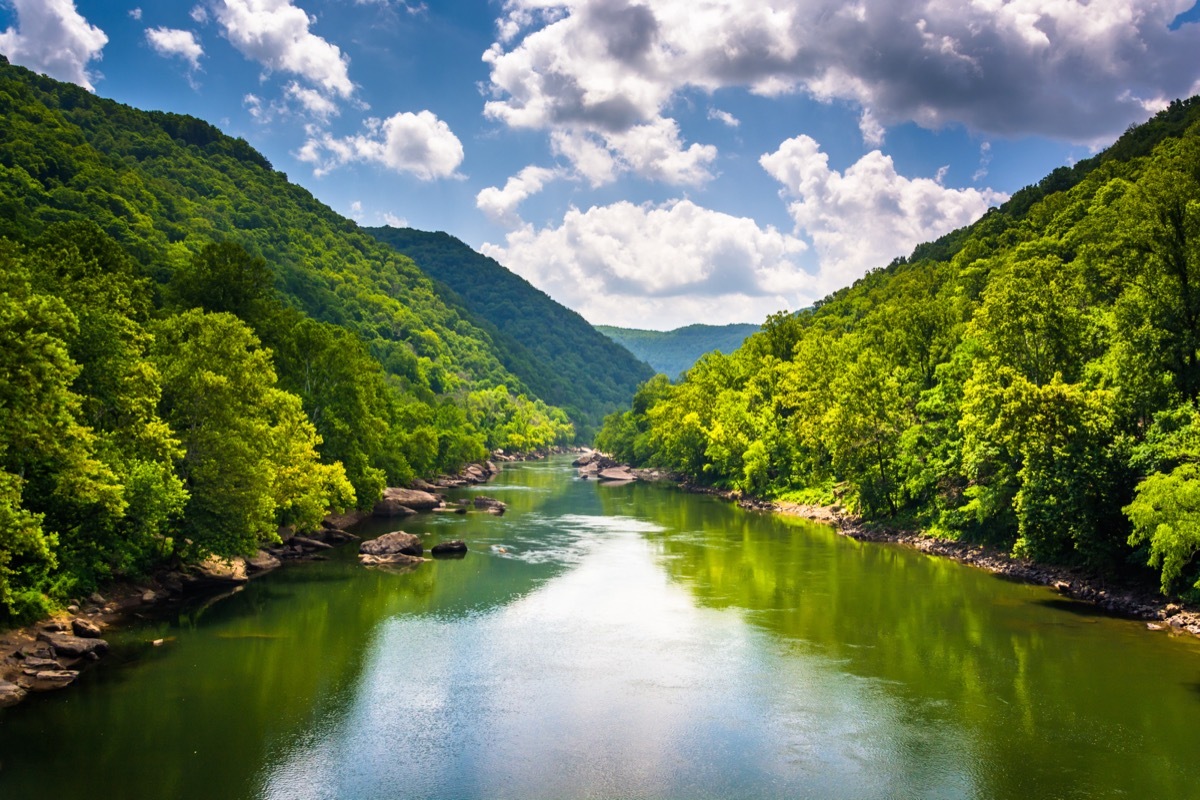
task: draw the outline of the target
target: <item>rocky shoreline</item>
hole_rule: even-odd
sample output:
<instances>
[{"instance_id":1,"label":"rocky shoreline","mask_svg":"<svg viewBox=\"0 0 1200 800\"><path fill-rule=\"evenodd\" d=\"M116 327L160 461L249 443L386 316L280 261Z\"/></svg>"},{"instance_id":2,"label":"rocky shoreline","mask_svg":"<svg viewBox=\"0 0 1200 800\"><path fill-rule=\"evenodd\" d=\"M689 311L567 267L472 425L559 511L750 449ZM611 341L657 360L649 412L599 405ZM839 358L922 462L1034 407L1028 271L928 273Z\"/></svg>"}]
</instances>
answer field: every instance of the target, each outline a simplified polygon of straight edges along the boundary
<instances>
[{"instance_id":1,"label":"rocky shoreline","mask_svg":"<svg viewBox=\"0 0 1200 800\"><path fill-rule=\"evenodd\" d=\"M837 533L860 541L896 543L931 555L947 558L1022 582L1048 586L1062 596L1090 604L1106 612L1133 619L1145 620L1147 629L1200 636L1200 611L1147 590L1114 585L1078 570L1016 558L998 549L930 536L919 531L898 529L866 522L835 507L773 502L735 492L694 484L678 475L661 474L658 479L672 482L685 491L721 497L746 509L801 517L833 526Z\"/></svg>"},{"instance_id":2,"label":"rocky shoreline","mask_svg":"<svg viewBox=\"0 0 1200 800\"><path fill-rule=\"evenodd\" d=\"M280 543L263 549L251 558L207 559L202 562L160 572L145 581L115 584L69 604L65 612L22 628L0 632L0 708L16 705L30 694L67 688L109 651L108 642L101 637L105 630L194 599L210 596L209 603L236 592L250 580L290 562L326 559L325 551L360 538L344 529L369 517L403 517L423 511L432 512L467 513L466 506L448 507L437 491L485 483L501 470L493 460L468 465L456 475L441 475L431 481L415 480L412 487L387 489L383 498L370 511L356 510L326 517L320 530L300 534L288 528L279 529ZM480 513L503 514L504 504L488 497L473 504ZM494 460L531 460L524 456L507 456L501 452L493 455ZM155 640L153 646L164 645L164 640ZM448 553L460 553L455 546Z\"/></svg>"}]
</instances>

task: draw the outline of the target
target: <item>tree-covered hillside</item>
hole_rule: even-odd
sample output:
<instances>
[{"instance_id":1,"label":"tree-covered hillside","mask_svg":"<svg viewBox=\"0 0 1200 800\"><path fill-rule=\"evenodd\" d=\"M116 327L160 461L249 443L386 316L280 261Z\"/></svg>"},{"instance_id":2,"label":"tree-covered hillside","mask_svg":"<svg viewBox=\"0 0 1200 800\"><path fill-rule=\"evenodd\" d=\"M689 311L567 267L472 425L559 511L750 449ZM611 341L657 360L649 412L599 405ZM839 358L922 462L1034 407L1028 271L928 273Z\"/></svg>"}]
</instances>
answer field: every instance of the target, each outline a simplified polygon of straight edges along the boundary
<instances>
[{"instance_id":1,"label":"tree-covered hillside","mask_svg":"<svg viewBox=\"0 0 1200 800\"><path fill-rule=\"evenodd\" d=\"M142 574L160 564L247 553L276 538L279 527L312 528L330 509L373 505L385 485L455 468L497 447L525 450L572 440L574 431L563 411L549 407L502 365L496 345L411 262L292 185L249 146L194 118L134 110L0 60L0 623L35 616L112 578Z\"/></svg>"},{"instance_id":2,"label":"tree-covered hillside","mask_svg":"<svg viewBox=\"0 0 1200 800\"><path fill-rule=\"evenodd\" d=\"M730 353L737 349L748 336L760 330L760 326L753 324L734 324L719 326L694 324L669 331L631 329L608 326L596 326L597 330L623 346L658 372L675 380L694 364L702 355L715 351Z\"/></svg>"},{"instance_id":3,"label":"tree-covered hillside","mask_svg":"<svg viewBox=\"0 0 1200 800\"><path fill-rule=\"evenodd\" d=\"M1151 567L1164 591L1200 588L1200 335L1200 98L1177 102L1088 162L1057 171L973 224L864 277L797 316L775 315L737 353L704 356L675 387L660 376L641 387L631 410L608 418L596 444L626 459L679 469L703 481L766 496L841 502L871 518L900 517L943 535L994 543L1035 559L1079 564L1105 574L1143 575Z\"/></svg>"},{"instance_id":4,"label":"tree-covered hillside","mask_svg":"<svg viewBox=\"0 0 1200 800\"><path fill-rule=\"evenodd\" d=\"M450 235L403 228L366 228L372 235L413 259L419 267L448 290L447 294L472 312L495 341L503 365L544 401L566 409L583 436L590 438L604 416L626 404L639 384L654 372L623 348L606 338L575 312L558 303L519 276Z\"/></svg>"}]
</instances>

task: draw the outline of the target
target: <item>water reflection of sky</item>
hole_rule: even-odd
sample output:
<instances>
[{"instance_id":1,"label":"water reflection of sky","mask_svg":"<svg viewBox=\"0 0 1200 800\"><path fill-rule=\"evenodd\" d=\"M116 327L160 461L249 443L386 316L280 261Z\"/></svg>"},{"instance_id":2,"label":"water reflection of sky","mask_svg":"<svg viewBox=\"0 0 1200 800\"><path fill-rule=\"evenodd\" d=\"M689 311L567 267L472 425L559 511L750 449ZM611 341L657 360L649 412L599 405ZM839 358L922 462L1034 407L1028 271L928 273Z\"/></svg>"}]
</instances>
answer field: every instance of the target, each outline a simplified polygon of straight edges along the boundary
<instances>
[{"instance_id":1,"label":"water reflection of sky","mask_svg":"<svg viewBox=\"0 0 1200 800\"><path fill-rule=\"evenodd\" d=\"M658 527L632 518L579 515L527 519L529 541L541 540L540 553L572 566L514 602L479 613L452 618L399 616L388 619L377 632L352 703L295 741L264 779L261 795L268 798L877 797L971 797L969 773L952 765L955 747L929 730L906 730L884 685L840 672L835 664L751 626L742 612L698 607L692 594L668 578L652 544L644 537ZM905 776L898 796L888 776Z\"/></svg>"}]
</instances>

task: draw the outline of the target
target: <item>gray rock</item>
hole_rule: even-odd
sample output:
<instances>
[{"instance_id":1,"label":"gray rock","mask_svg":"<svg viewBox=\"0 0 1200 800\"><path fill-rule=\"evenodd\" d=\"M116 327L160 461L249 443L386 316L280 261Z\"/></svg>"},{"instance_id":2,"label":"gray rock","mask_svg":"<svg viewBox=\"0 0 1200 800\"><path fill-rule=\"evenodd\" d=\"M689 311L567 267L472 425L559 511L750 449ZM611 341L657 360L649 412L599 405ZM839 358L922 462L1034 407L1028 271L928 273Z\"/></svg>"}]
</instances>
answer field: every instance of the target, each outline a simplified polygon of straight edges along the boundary
<instances>
[{"instance_id":1,"label":"gray rock","mask_svg":"<svg viewBox=\"0 0 1200 800\"><path fill-rule=\"evenodd\" d=\"M360 554L378 557L400 554L410 556L421 556L423 552L423 546L419 537L402 531L395 531L371 540L365 541L360 544Z\"/></svg>"},{"instance_id":2,"label":"gray rock","mask_svg":"<svg viewBox=\"0 0 1200 800\"><path fill-rule=\"evenodd\" d=\"M441 505L442 499L431 492L414 489L390 487L384 491L384 498L395 500L407 508L418 511L430 510Z\"/></svg>"},{"instance_id":3,"label":"gray rock","mask_svg":"<svg viewBox=\"0 0 1200 800\"><path fill-rule=\"evenodd\" d=\"M466 553L468 549L466 543L461 540L451 540L434 545L431 549L431 554L435 556L448 556L461 555Z\"/></svg>"},{"instance_id":4,"label":"gray rock","mask_svg":"<svg viewBox=\"0 0 1200 800\"><path fill-rule=\"evenodd\" d=\"M22 682L26 684L29 691L40 692L57 690L64 688L74 682L79 675L79 671L59 669L54 670L30 671L34 674L27 674Z\"/></svg>"},{"instance_id":5,"label":"gray rock","mask_svg":"<svg viewBox=\"0 0 1200 800\"><path fill-rule=\"evenodd\" d=\"M318 550L325 550L332 549L332 545L312 538L301 536L294 536L291 541L300 545L305 549Z\"/></svg>"},{"instance_id":6,"label":"gray rock","mask_svg":"<svg viewBox=\"0 0 1200 800\"><path fill-rule=\"evenodd\" d=\"M376 503L372 512L374 516L387 518L396 517L405 517L417 514L416 510L406 505L397 499L393 498L384 497Z\"/></svg>"},{"instance_id":7,"label":"gray rock","mask_svg":"<svg viewBox=\"0 0 1200 800\"><path fill-rule=\"evenodd\" d=\"M19 703L26 696L26 690L16 684L4 680L0 680L0 708L10 707Z\"/></svg>"},{"instance_id":8,"label":"gray rock","mask_svg":"<svg viewBox=\"0 0 1200 800\"><path fill-rule=\"evenodd\" d=\"M246 572L246 561L240 557L234 557L230 559L223 559L214 555L209 557L195 566L197 576L204 581L214 583L238 584L245 583L248 579Z\"/></svg>"},{"instance_id":9,"label":"gray rock","mask_svg":"<svg viewBox=\"0 0 1200 800\"><path fill-rule=\"evenodd\" d=\"M501 515L505 512L507 507L505 503L494 498L479 495L474 498L474 505L476 509L483 510L489 513Z\"/></svg>"},{"instance_id":10,"label":"gray rock","mask_svg":"<svg viewBox=\"0 0 1200 800\"><path fill-rule=\"evenodd\" d=\"M71 627L76 637L84 638L101 638L101 627L88 619L76 618L71 621Z\"/></svg>"},{"instance_id":11,"label":"gray rock","mask_svg":"<svg viewBox=\"0 0 1200 800\"><path fill-rule=\"evenodd\" d=\"M273 555L263 550L259 550L256 555L247 560L247 568L254 572L265 572L276 568L281 565L281 561Z\"/></svg>"},{"instance_id":12,"label":"gray rock","mask_svg":"<svg viewBox=\"0 0 1200 800\"><path fill-rule=\"evenodd\" d=\"M58 656L70 658L79 658L93 652L100 654L107 652L109 644L102 638L83 638L68 634L43 632L38 635L39 640L48 643Z\"/></svg>"},{"instance_id":13,"label":"gray rock","mask_svg":"<svg viewBox=\"0 0 1200 800\"><path fill-rule=\"evenodd\" d=\"M603 481L633 481L637 479L635 475L626 467L612 467L602 470L599 474L599 479Z\"/></svg>"}]
</instances>

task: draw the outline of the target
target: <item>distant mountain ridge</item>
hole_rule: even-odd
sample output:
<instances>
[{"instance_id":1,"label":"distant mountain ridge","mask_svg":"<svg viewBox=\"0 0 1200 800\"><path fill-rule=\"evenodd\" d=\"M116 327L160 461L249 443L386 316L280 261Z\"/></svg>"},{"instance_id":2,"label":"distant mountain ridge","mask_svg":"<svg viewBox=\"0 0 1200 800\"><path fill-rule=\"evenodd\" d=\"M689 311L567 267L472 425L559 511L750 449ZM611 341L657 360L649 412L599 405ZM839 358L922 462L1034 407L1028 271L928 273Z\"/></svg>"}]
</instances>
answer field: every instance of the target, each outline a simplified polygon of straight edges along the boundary
<instances>
[{"instance_id":1,"label":"distant mountain ridge","mask_svg":"<svg viewBox=\"0 0 1200 800\"><path fill-rule=\"evenodd\" d=\"M689 369L703 354L717 350L727 354L737 349L747 337L759 331L760 325L743 323L720 326L695 324L664 332L660 331L622 328L611 326L596 326L597 330L623 346L640 359L648 363L659 373L665 374L673 380Z\"/></svg>"},{"instance_id":2,"label":"distant mountain ridge","mask_svg":"<svg viewBox=\"0 0 1200 800\"><path fill-rule=\"evenodd\" d=\"M363 230L411 259L431 278L450 302L471 312L474 322L491 336L503 365L544 401L565 409L576 425L580 439L589 439L606 415L627 404L639 384L654 375L652 369L619 344L598 332L582 316L557 302L519 276L449 234L385 226Z\"/></svg>"}]
</instances>

